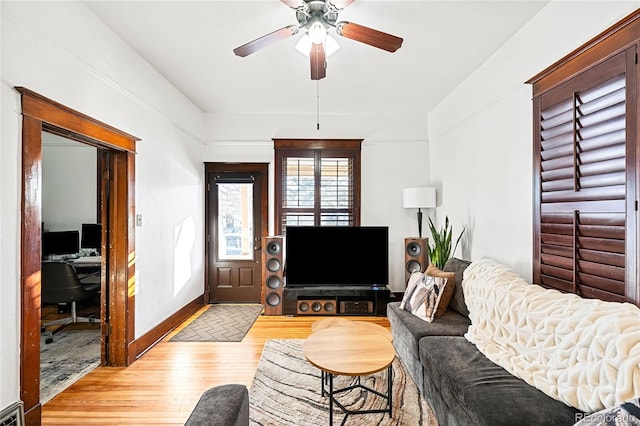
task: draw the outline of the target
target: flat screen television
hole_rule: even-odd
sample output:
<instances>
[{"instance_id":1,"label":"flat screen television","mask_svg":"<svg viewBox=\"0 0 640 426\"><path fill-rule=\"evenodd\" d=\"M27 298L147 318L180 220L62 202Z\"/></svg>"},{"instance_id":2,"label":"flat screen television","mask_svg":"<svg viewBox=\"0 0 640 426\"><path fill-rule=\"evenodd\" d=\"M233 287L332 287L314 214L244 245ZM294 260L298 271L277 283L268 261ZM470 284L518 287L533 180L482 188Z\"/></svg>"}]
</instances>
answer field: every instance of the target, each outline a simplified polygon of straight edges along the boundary
<instances>
[{"instance_id":1,"label":"flat screen television","mask_svg":"<svg viewBox=\"0 0 640 426\"><path fill-rule=\"evenodd\" d=\"M286 230L285 243L285 270L286 286L291 287L320 286L377 286L382 287L388 285L388 227L376 226L348 227L331 226L319 227L303 227L288 226Z\"/></svg>"},{"instance_id":2,"label":"flat screen television","mask_svg":"<svg viewBox=\"0 0 640 426\"><path fill-rule=\"evenodd\" d=\"M75 230L76 231L54 231L44 232L42 235L42 256L61 255L74 255L80 252L80 238L79 231Z\"/></svg>"}]
</instances>

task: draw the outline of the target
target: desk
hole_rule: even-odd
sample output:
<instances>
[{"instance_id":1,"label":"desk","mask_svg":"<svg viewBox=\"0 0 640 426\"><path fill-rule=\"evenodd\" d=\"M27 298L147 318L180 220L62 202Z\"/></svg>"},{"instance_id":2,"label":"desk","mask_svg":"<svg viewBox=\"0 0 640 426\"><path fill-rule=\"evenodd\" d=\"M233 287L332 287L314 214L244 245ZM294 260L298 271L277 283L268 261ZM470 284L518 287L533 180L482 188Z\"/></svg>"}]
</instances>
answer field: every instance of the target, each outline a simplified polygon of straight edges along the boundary
<instances>
[{"instance_id":1,"label":"desk","mask_svg":"<svg viewBox=\"0 0 640 426\"><path fill-rule=\"evenodd\" d=\"M101 256L88 256L75 259L69 259L68 262L74 265L78 275L78 277L83 285L100 284L101 280Z\"/></svg>"},{"instance_id":2,"label":"desk","mask_svg":"<svg viewBox=\"0 0 640 426\"><path fill-rule=\"evenodd\" d=\"M90 267L97 268L95 267L101 268L101 256L85 256L87 257L82 257L75 259L68 260L78 269L81 268L92 268Z\"/></svg>"}]
</instances>

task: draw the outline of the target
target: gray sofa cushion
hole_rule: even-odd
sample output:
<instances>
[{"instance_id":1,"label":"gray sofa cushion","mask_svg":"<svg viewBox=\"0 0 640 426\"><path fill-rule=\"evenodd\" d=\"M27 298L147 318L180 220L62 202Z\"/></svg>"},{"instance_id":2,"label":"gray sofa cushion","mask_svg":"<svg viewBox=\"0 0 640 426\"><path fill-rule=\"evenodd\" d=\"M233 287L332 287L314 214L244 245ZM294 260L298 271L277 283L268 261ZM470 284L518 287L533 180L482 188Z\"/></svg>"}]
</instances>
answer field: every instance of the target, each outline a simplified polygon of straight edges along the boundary
<instances>
[{"instance_id":1,"label":"gray sofa cushion","mask_svg":"<svg viewBox=\"0 0 640 426\"><path fill-rule=\"evenodd\" d=\"M393 344L403 364L422 392L423 386L422 366L419 359L419 351L418 342L423 336L438 335L463 335L467 330L470 324L468 319L451 310L447 310L444 315L436 318L433 323L429 323L400 308L400 302L392 302L387 305L387 317L390 323L393 339Z\"/></svg>"},{"instance_id":2,"label":"gray sofa cushion","mask_svg":"<svg viewBox=\"0 0 640 426\"><path fill-rule=\"evenodd\" d=\"M514 419L518 419L518 425L573 425L580 411L561 402L553 399L509 373L501 367L488 360L475 346L463 337L433 336L420 341L420 358L424 367L424 378L425 394L441 425L513 425Z\"/></svg>"},{"instance_id":3,"label":"gray sofa cushion","mask_svg":"<svg viewBox=\"0 0 640 426\"><path fill-rule=\"evenodd\" d=\"M408 343L413 356L419 357L418 341L425 336L463 336L466 332L470 324L470 320L451 310L447 310L442 316L435 318L433 322L429 323L400 308L400 302L392 302L387 305L387 316L391 324L391 328L394 333L393 337L394 341L398 340L402 340Z\"/></svg>"},{"instance_id":4,"label":"gray sofa cushion","mask_svg":"<svg viewBox=\"0 0 640 426\"><path fill-rule=\"evenodd\" d=\"M247 387L239 384L228 384L214 387L209 389L203 393L187 421L184 426L241 426L249 425L249 396Z\"/></svg>"},{"instance_id":5,"label":"gray sofa cushion","mask_svg":"<svg viewBox=\"0 0 640 426\"><path fill-rule=\"evenodd\" d=\"M454 310L468 318L469 312L464 299L464 294L462 288L463 274L465 269L469 266L471 262L455 258L450 258L445 264L442 271L449 272L455 272L456 287L455 288L454 294L449 304L449 308Z\"/></svg>"}]
</instances>

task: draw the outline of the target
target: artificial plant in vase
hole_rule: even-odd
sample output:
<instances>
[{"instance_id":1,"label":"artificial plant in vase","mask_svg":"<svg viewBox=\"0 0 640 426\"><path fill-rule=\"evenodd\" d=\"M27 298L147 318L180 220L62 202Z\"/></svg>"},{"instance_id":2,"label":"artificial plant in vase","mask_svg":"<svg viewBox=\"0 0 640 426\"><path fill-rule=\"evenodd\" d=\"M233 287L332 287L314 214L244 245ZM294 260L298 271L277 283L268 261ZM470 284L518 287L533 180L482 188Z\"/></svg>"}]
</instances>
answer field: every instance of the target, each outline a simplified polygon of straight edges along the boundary
<instances>
[{"instance_id":1,"label":"artificial plant in vase","mask_svg":"<svg viewBox=\"0 0 640 426\"><path fill-rule=\"evenodd\" d=\"M448 216L446 216L444 225L439 231L435 226L429 217L429 226L431 233L431 241L427 246L430 262L433 264L439 269L443 269L446 262L455 251L465 229L463 229L457 239L453 252L451 251L452 241L452 227L449 222Z\"/></svg>"}]
</instances>

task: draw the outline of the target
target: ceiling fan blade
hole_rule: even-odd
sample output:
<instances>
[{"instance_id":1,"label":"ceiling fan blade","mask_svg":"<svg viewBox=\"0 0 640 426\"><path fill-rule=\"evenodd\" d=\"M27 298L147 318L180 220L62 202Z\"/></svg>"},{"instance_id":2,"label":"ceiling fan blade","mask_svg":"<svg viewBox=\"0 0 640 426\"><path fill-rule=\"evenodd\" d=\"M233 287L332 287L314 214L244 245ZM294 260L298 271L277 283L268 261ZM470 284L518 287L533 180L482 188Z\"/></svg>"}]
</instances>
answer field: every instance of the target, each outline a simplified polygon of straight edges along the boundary
<instances>
[{"instance_id":1,"label":"ceiling fan blade","mask_svg":"<svg viewBox=\"0 0 640 426\"><path fill-rule=\"evenodd\" d=\"M284 3L291 8L296 9L304 5L305 2L302 0L280 0Z\"/></svg>"},{"instance_id":2,"label":"ceiling fan blade","mask_svg":"<svg viewBox=\"0 0 640 426\"><path fill-rule=\"evenodd\" d=\"M245 57L278 41L285 39L298 33L299 28L293 24L270 33L234 49L233 52L238 56Z\"/></svg>"},{"instance_id":3,"label":"ceiling fan blade","mask_svg":"<svg viewBox=\"0 0 640 426\"><path fill-rule=\"evenodd\" d=\"M352 39L393 53L401 47L403 40L402 38L367 27L347 21L336 24L336 30L338 34L346 38Z\"/></svg>"},{"instance_id":4,"label":"ceiling fan blade","mask_svg":"<svg viewBox=\"0 0 640 426\"><path fill-rule=\"evenodd\" d=\"M330 0L330 3L334 6L339 10L346 8L348 6L356 0Z\"/></svg>"},{"instance_id":5,"label":"ceiling fan blade","mask_svg":"<svg viewBox=\"0 0 640 426\"><path fill-rule=\"evenodd\" d=\"M323 44L318 44L312 43L310 52L311 76L311 80L319 80L326 77L326 59L325 52Z\"/></svg>"}]
</instances>

